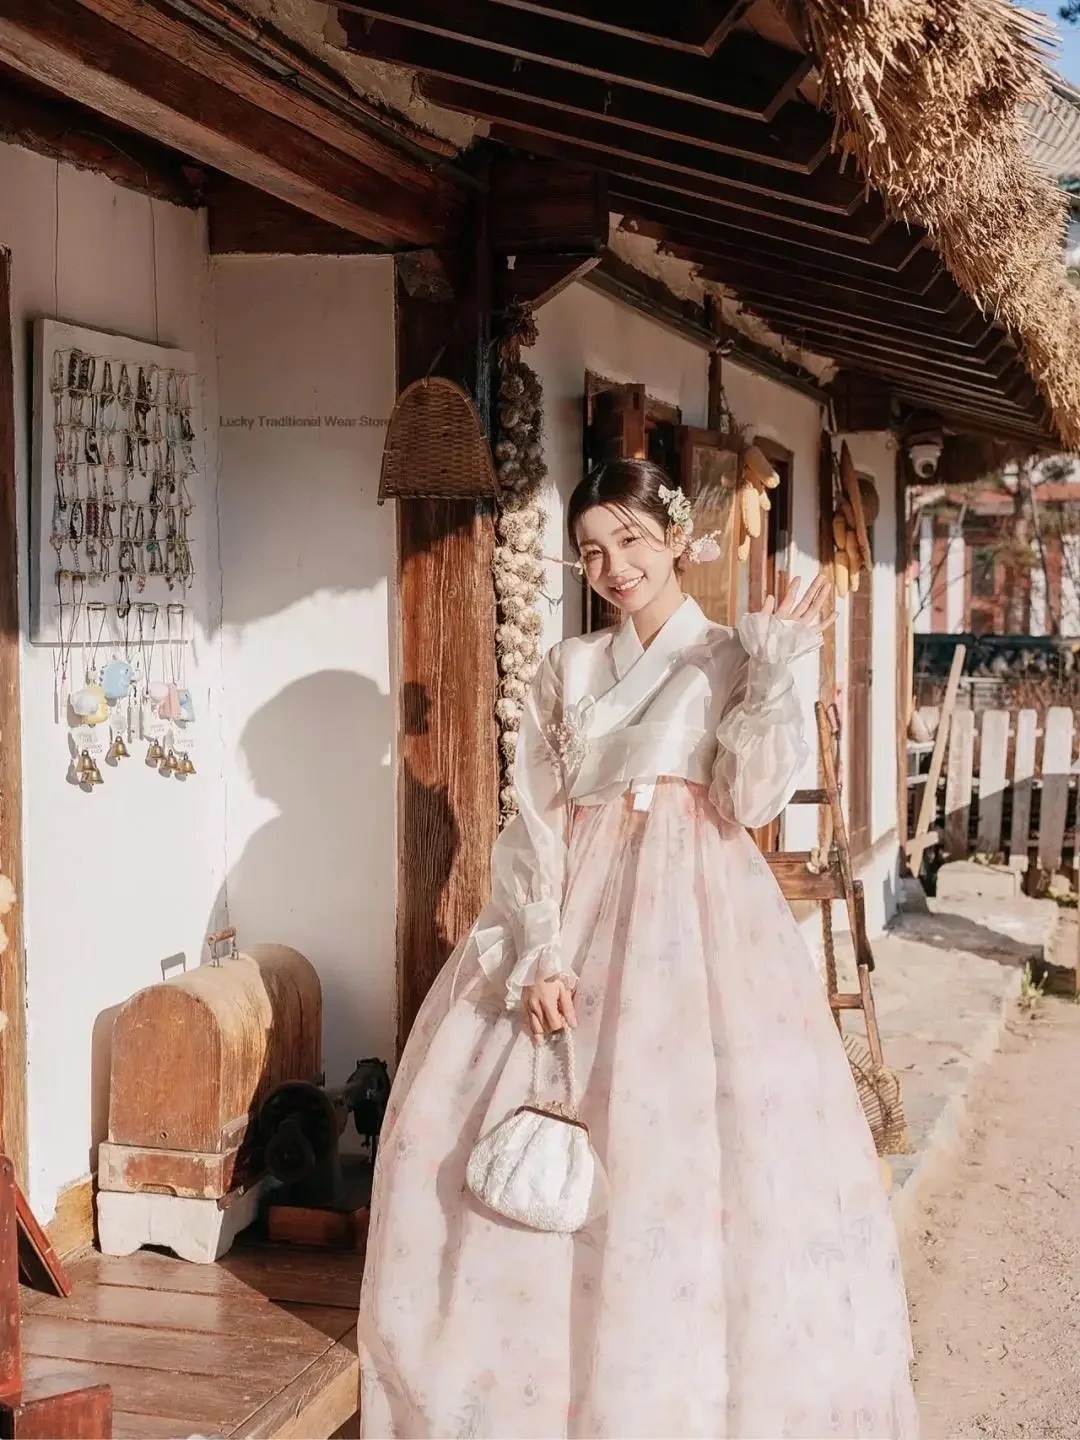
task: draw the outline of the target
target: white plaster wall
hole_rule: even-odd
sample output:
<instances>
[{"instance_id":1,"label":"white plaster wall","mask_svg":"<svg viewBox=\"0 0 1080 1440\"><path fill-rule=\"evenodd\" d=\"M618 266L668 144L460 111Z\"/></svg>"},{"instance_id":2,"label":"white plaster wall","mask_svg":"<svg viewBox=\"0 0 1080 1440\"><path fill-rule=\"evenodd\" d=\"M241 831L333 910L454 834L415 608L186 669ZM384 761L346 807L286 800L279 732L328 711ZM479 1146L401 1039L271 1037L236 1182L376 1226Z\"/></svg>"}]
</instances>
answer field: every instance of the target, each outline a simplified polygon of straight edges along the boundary
<instances>
[{"instance_id":1,"label":"white plaster wall","mask_svg":"<svg viewBox=\"0 0 1080 1440\"><path fill-rule=\"evenodd\" d=\"M325 1063L329 1083L342 1083L357 1059L374 1054L393 1060L395 817L391 667L395 557L394 505L376 506L382 445L395 391L392 261L387 257L228 257L214 262L220 395L223 661L228 680L225 710L228 879L218 905L238 928L241 944L271 940L295 946L315 964L323 986ZM272 427L265 421L283 417L321 421L317 426Z\"/></svg>"},{"instance_id":2,"label":"white plaster wall","mask_svg":"<svg viewBox=\"0 0 1080 1440\"><path fill-rule=\"evenodd\" d=\"M201 722L194 757L199 774L184 785L147 772L140 762L142 744L89 795L67 783L68 756L65 729L53 723L53 650L22 644L22 668L26 965L27 969L30 1198L41 1220L50 1218L59 1189L90 1171L92 1142L104 1132L107 1076L102 1073L104 1048L91 1063L96 1019L137 989L162 979L162 961L179 954L197 965L207 917L224 869L224 816L221 802L220 677L214 615L195 615L197 637L187 676ZM202 216L117 187L99 175L73 169L16 147L0 146L0 243L12 252L20 554L20 624L27 635L29 323L42 314L195 351L203 384L206 479L192 534L195 563L208 575L215 567L216 394L210 321L210 292Z\"/></svg>"}]
</instances>

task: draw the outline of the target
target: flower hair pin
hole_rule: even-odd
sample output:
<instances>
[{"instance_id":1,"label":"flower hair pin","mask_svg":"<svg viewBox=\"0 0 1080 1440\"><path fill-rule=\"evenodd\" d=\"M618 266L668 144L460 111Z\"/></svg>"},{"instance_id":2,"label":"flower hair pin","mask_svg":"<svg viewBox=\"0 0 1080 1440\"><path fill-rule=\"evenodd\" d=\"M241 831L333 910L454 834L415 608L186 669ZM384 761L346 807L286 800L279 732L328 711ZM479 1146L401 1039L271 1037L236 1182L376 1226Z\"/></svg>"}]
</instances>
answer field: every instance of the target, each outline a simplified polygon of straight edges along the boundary
<instances>
[{"instance_id":1,"label":"flower hair pin","mask_svg":"<svg viewBox=\"0 0 1080 1440\"><path fill-rule=\"evenodd\" d=\"M679 533L685 544L684 554L691 563L703 563L718 560L722 552L716 537L721 532L715 531L694 539L694 523L691 504L681 487L660 486L658 492L659 498L666 509L672 529Z\"/></svg>"}]
</instances>

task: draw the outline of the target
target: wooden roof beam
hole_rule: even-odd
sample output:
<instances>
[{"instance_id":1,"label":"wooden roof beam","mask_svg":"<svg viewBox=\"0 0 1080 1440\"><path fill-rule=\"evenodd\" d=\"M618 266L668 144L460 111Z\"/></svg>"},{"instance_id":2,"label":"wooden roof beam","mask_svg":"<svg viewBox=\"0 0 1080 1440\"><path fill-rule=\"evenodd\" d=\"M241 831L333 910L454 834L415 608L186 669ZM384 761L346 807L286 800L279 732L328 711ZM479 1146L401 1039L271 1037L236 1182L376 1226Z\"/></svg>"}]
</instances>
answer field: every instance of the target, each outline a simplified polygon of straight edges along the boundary
<instances>
[{"instance_id":1,"label":"wooden roof beam","mask_svg":"<svg viewBox=\"0 0 1080 1440\"><path fill-rule=\"evenodd\" d=\"M934 410L939 414L945 427L961 432L999 438L1019 438L1041 449L1054 441L1055 437L1046 420L1036 420L1030 417L1018 419L1012 415L1003 415L995 409L968 405L962 400L897 382L892 388L895 397L915 407Z\"/></svg>"},{"instance_id":2,"label":"wooden roof beam","mask_svg":"<svg viewBox=\"0 0 1080 1440\"><path fill-rule=\"evenodd\" d=\"M864 248L830 248L827 244L805 245L801 239L791 240L784 234L769 233L732 226L716 232L716 243L709 234L685 235L678 223L661 227L665 233L664 245L675 247L698 264L719 266L726 252L733 267L761 271L764 277L774 276L778 269L783 288L796 288L798 267L821 270L821 274L813 279L806 277L807 284L845 283L848 270L865 279L873 278L882 290L896 292L898 302L911 304L918 296L918 291L907 291L901 279L909 262L927 253L919 246L910 251L910 235L902 227L898 233L888 233L876 246Z\"/></svg>"},{"instance_id":3,"label":"wooden roof beam","mask_svg":"<svg viewBox=\"0 0 1080 1440\"><path fill-rule=\"evenodd\" d=\"M920 296L885 306L883 302L859 296L840 280L787 281L778 267L748 265L730 263L699 266L705 278L743 294L752 295L768 303L794 309L802 305L841 318L856 318L868 326L887 320L931 336L944 335L974 335L973 324L986 325L967 296L959 292L947 306L933 306Z\"/></svg>"},{"instance_id":4,"label":"wooden roof beam","mask_svg":"<svg viewBox=\"0 0 1080 1440\"><path fill-rule=\"evenodd\" d=\"M1026 376L1019 358L1011 351L998 345L986 360L977 353L957 351L948 347L943 338L931 335L905 336L901 327L867 324L844 325L838 319L816 317L765 296L746 296L746 303L750 309L768 319L773 328L787 334L813 335L817 344L826 343L830 354L847 347L878 351L887 356L907 356L932 370L953 371L964 376L979 377L1000 388L1010 376Z\"/></svg>"},{"instance_id":5,"label":"wooden roof beam","mask_svg":"<svg viewBox=\"0 0 1080 1440\"><path fill-rule=\"evenodd\" d=\"M751 31L731 32L713 57L674 53L664 47L556 19L542 13L471 0L336 0L340 17L350 10L373 20L411 28L443 41L458 41L511 57L516 61L551 65L610 83L623 83L662 95L693 100L700 105L746 117L770 120L795 92L812 67L809 56L773 45Z\"/></svg>"},{"instance_id":6,"label":"wooden roof beam","mask_svg":"<svg viewBox=\"0 0 1080 1440\"><path fill-rule=\"evenodd\" d=\"M333 225L227 176L215 174L209 178L205 187L209 249L212 254L263 254L326 255L383 253L384 248L365 238Z\"/></svg>"},{"instance_id":7,"label":"wooden roof beam","mask_svg":"<svg viewBox=\"0 0 1080 1440\"><path fill-rule=\"evenodd\" d=\"M654 0L546 0L496 0L510 8L589 26L609 34L706 56L712 55L754 0L686 0L676 5L657 5Z\"/></svg>"},{"instance_id":8,"label":"wooden roof beam","mask_svg":"<svg viewBox=\"0 0 1080 1440\"><path fill-rule=\"evenodd\" d=\"M939 256L926 246L918 249L897 269L888 271L856 259L826 258L760 233L750 236L744 231L669 214L664 221L650 218L648 212L656 213L653 207L635 205L633 214L624 214L623 229L652 238L668 252L697 264L723 265L725 261L750 265L769 262L783 268L786 278L825 281L839 279L860 293L903 302L925 294L945 272Z\"/></svg>"},{"instance_id":9,"label":"wooden roof beam","mask_svg":"<svg viewBox=\"0 0 1080 1440\"><path fill-rule=\"evenodd\" d=\"M959 373L929 364L921 357L910 359L897 355L886 347L835 341L830 337L802 327L786 326L781 333L795 343L848 365L868 370L880 376L904 380L913 384L926 384L990 408L1001 407L1021 416L1029 416L1032 398L1018 381L1003 383L975 372Z\"/></svg>"},{"instance_id":10,"label":"wooden roof beam","mask_svg":"<svg viewBox=\"0 0 1080 1440\"><path fill-rule=\"evenodd\" d=\"M0 74L0 138L85 169L104 174L119 185L184 207L195 208L202 204L199 181L202 174L174 152L146 141L142 136L116 126L86 108L33 83L5 68Z\"/></svg>"},{"instance_id":11,"label":"wooden roof beam","mask_svg":"<svg viewBox=\"0 0 1080 1440\"><path fill-rule=\"evenodd\" d=\"M746 217L769 216L784 222L794 242L817 248L818 236L836 236L857 242L861 246L871 246L895 225L878 196L862 201L849 213L824 213L794 192L775 197L746 192L733 185L685 180L662 167L614 159L575 146L580 157L588 155L609 173L609 193L631 214L635 205L654 207L660 220L681 216L743 230L757 222ZM527 134L504 125L491 128L493 137L518 146L530 143ZM566 153L566 144L540 140L533 143L547 146L549 153Z\"/></svg>"},{"instance_id":12,"label":"wooden roof beam","mask_svg":"<svg viewBox=\"0 0 1080 1440\"><path fill-rule=\"evenodd\" d=\"M93 110L345 230L382 244L417 244L442 236L459 222L461 195L449 181L399 161L396 181L335 150L230 89L82 7L62 0L5 0L0 18L0 62Z\"/></svg>"},{"instance_id":13,"label":"wooden roof beam","mask_svg":"<svg viewBox=\"0 0 1080 1440\"><path fill-rule=\"evenodd\" d=\"M781 313L859 333L870 330L892 333L898 340L915 339L931 346L953 349L964 356L988 359L1002 350L1009 351L1004 332L969 305L953 302L954 309L913 308L905 299L861 297L839 275L831 282L807 279L801 289L796 278L774 281L759 271L754 278L736 278L735 268L705 264L698 267L704 276L747 297L750 303L763 305Z\"/></svg>"},{"instance_id":14,"label":"wooden roof beam","mask_svg":"<svg viewBox=\"0 0 1080 1440\"><path fill-rule=\"evenodd\" d=\"M810 174L831 152L831 123L812 106L802 102L787 106L773 119L714 110L692 101L651 93L629 86L571 72L552 64L534 62L524 65L508 55L453 40L442 39L382 20L370 22L360 15L342 11L341 20L350 53L417 70L432 80L472 86L496 95L544 106L586 122L580 133L601 139L606 127L618 127L638 136L630 146L665 163L675 163L680 148L693 147L684 168L712 173L705 162L710 151L746 157L762 155L771 163Z\"/></svg>"},{"instance_id":15,"label":"wooden roof beam","mask_svg":"<svg viewBox=\"0 0 1080 1440\"><path fill-rule=\"evenodd\" d=\"M989 362L976 355L964 354L927 339L904 339L883 330L853 327L844 329L795 314L790 315L750 300L749 309L766 319L776 331L787 334L796 332L814 337L812 348L826 346L826 353L842 355L846 349L858 347L862 351L903 359L930 370L954 374L963 379L977 377L998 388L1011 382L1018 372L1016 357L1007 352Z\"/></svg>"}]
</instances>

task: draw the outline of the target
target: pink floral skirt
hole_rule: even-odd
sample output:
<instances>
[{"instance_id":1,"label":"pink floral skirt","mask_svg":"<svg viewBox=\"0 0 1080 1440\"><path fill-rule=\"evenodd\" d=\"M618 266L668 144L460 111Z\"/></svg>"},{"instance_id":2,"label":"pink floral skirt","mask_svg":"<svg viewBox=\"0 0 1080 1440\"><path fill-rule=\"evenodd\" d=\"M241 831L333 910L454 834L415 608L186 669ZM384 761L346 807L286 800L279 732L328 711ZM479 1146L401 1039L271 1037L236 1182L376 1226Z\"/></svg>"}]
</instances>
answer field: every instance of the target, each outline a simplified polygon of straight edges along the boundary
<instances>
[{"instance_id":1,"label":"pink floral skirt","mask_svg":"<svg viewBox=\"0 0 1080 1440\"><path fill-rule=\"evenodd\" d=\"M908 1322L895 1236L873 1146L814 962L766 865L744 831L720 822L702 789L673 781L659 785L650 811L633 811L626 799L575 813L563 918L564 959L578 972L576 1054L580 1107L609 1178L608 1212L573 1237L536 1233L487 1213L465 1188L465 1165L473 1143L528 1095L532 1051L519 1017L506 1014L483 974L450 960L425 1002L399 1067L380 1151L360 1318L362 1432L365 1437L487 1437L491 1440L564 1437L693 1437L697 1440L916 1436Z\"/></svg>"}]
</instances>

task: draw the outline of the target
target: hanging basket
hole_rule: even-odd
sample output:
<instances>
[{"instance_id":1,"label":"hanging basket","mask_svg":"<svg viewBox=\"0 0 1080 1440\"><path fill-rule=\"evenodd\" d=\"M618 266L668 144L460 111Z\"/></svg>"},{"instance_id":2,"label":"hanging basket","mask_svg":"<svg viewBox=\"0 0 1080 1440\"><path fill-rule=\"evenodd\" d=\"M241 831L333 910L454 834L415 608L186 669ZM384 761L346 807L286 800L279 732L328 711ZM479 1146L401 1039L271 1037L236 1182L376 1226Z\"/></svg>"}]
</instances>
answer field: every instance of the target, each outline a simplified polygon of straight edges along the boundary
<instances>
[{"instance_id":1,"label":"hanging basket","mask_svg":"<svg viewBox=\"0 0 1080 1440\"><path fill-rule=\"evenodd\" d=\"M380 505L388 498L417 499L494 499L498 491L492 456L474 405L463 389L452 381L436 376L415 381L399 396L388 422L382 461L378 499Z\"/></svg>"}]
</instances>

